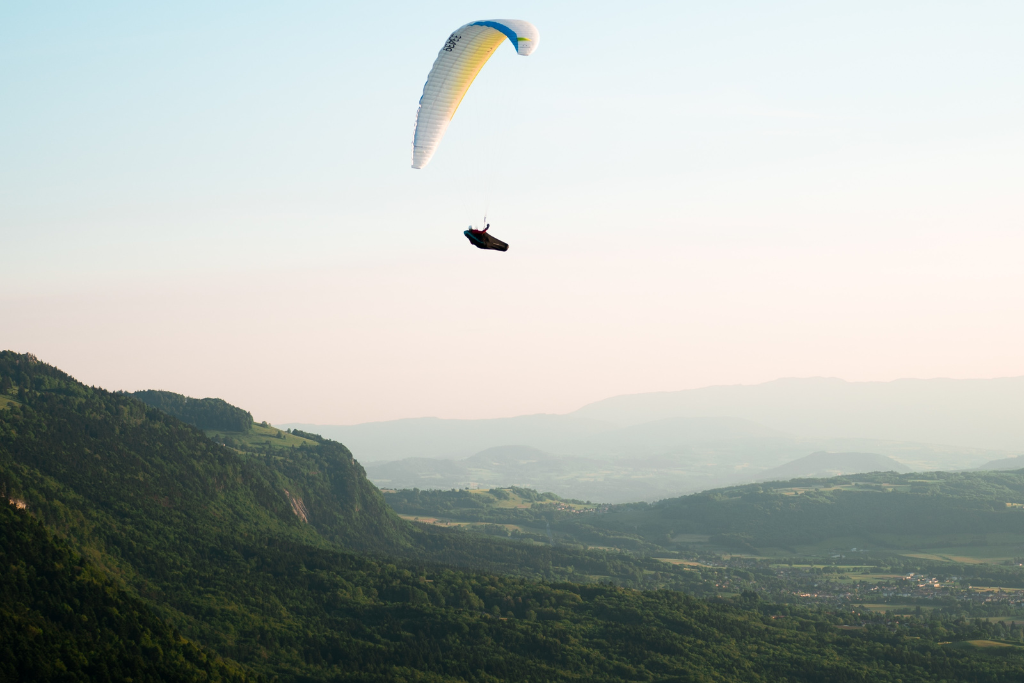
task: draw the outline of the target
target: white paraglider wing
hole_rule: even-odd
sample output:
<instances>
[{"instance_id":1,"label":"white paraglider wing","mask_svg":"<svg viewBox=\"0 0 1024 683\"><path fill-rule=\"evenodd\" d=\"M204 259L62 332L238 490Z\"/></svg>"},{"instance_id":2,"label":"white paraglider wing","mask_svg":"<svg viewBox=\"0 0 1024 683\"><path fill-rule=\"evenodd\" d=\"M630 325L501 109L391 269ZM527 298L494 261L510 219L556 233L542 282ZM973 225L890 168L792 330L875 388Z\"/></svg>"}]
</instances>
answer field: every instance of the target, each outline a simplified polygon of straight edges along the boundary
<instances>
[{"instance_id":1,"label":"white paraglider wing","mask_svg":"<svg viewBox=\"0 0 1024 683\"><path fill-rule=\"evenodd\" d=\"M430 161L460 103L479 72L502 42L509 39L520 56L529 56L539 44L539 31L529 22L518 20L485 20L466 24L450 35L438 55L430 72L420 100L413 143L413 168L421 169Z\"/></svg>"}]
</instances>

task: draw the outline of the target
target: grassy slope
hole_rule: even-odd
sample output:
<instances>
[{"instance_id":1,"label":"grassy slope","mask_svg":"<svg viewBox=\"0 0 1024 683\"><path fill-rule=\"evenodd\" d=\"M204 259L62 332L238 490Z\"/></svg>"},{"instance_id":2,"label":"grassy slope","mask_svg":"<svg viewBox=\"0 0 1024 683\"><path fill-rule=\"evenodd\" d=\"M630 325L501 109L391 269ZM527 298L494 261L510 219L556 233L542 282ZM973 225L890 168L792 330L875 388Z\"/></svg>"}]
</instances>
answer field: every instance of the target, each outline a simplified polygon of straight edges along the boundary
<instances>
[{"instance_id":1,"label":"grassy slope","mask_svg":"<svg viewBox=\"0 0 1024 683\"><path fill-rule=\"evenodd\" d=\"M315 446L317 442L292 434L269 425L254 424L248 432L237 432L222 430L204 430L205 434L217 443L224 443L228 441L236 442L234 446L242 449L246 447L265 446L273 449L290 448L297 448L303 445L311 447Z\"/></svg>"}]
</instances>

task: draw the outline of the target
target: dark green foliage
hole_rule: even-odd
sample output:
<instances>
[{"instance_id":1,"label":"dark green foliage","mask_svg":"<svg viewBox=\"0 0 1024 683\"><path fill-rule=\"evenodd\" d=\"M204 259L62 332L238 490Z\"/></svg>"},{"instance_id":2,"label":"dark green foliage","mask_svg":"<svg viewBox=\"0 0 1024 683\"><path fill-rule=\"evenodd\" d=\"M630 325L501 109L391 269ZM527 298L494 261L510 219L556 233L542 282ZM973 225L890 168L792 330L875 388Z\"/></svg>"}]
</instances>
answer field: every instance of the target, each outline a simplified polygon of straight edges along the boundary
<instances>
[{"instance_id":1,"label":"dark green foliage","mask_svg":"<svg viewBox=\"0 0 1024 683\"><path fill-rule=\"evenodd\" d=\"M975 623L922 625L896 632L884 623L863 632L838 632L836 616L791 608L781 611L747 596L735 604L711 604L673 591L639 592L610 586L538 583L514 578L407 566L288 542L272 542L264 547L221 548L215 563L195 576L203 581L176 602L203 616L202 639L219 651L288 680L349 680L390 681L420 675L426 680L672 681L677 680L740 681L895 681L962 680L1011 681L1023 671L1020 657L1014 654L989 660L968 650L943 648L920 640L930 629L943 638L993 637L993 630ZM119 666L139 666L135 652L164 654L150 668L167 661L214 668L208 655L175 637L171 629L154 620L140 603L109 587L89 594L107 610L102 614L88 601L62 591L49 568L69 568L69 576L93 571L65 553L54 556L53 548L36 524L34 543L9 544L25 569L11 576L44 576L45 588L20 585L20 593L48 603L69 632L54 630L54 640L66 651L87 634L82 615L116 630ZM224 662L215 673L240 676L240 672ZM12 649L13 660L23 665L30 655ZM183 676L159 672L162 680L191 680ZM4 605L17 605L20 598L4 593ZM182 657L168 655L176 641ZM123 600L110 610L111 594ZM3 640L17 644L34 635Z\"/></svg>"},{"instance_id":2,"label":"dark green foliage","mask_svg":"<svg viewBox=\"0 0 1024 683\"><path fill-rule=\"evenodd\" d=\"M210 441L200 431L127 396L86 387L28 356L0 352L0 372L18 386L20 404L0 411L0 488L5 496L26 502L26 512L5 511L4 524L14 524L13 558L3 555L5 576L15 577L13 592L5 583L0 609L37 622L46 641L35 651L29 636L5 632L3 642L30 649L1 655L19 667L81 653L108 668L82 677L106 681L135 671L135 652L156 646L164 654L150 666L176 665L180 669L138 673L137 679L187 680L195 673L229 677L243 672L206 654L204 647L264 674L288 681L904 681L1018 681L1024 676L1024 659L1016 649L999 656L937 645L939 638L954 640L985 631L971 624L914 622L910 627L877 620L858 632L836 630L849 615L773 605L749 593L732 601L710 601L670 590L642 591L592 581L599 574L636 587L704 585L703 575L620 554L588 552L578 548L504 541L450 529L416 528L393 515L346 448L331 441L259 454L238 452ZM101 591L80 584L82 576L94 578Z\"/></svg>"},{"instance_id":3,"label":"dark green foliage","mask_svg":"<svg viewBox=\"0 0 1024 683\"><path fill-rule=\"evenodd\" d=\"M266 466L276 474L287 499L305 515L308 522L322 537L344 547L365 550L397 551L408 544L411 529L388 508L381 493L366 479L364 470L344 445L321 438L316 446L303 445L297 448L272 452L264 459Z\"/></svg>"},{"instance_id":4,"label":"dark green foliage","mask_svg":"<svg viewBox=\"0 0 1024 683\"><path fill-rule=\"evenodd\" d=\"M233 432L246 432L251 429L253 422L252 416L249 412L236 407L218 398L209 398L197 399L166 391L152 390L135 391L131 395L145 403L196 427L202 430L219 430Z\"/></svg>"},{"instance_id":5,"label":"dark green foliage","mask_svg":"<svg viewBox=\"0 0 1024 683\"><path fill-rule=\"evenodd\" d=\"M61 542L54 539L31 514L17 510L5 500L0 508L0 680L13 681L161 680L166 681L243 681L257 678L237 665L223 660L208 650L184 639L146 604L130 595Z\"/></svg>"},{"instance_id":6,"label":"dark green foliage","mask_svg":"<svg viewBox=\"0 0 1024 683\"><path fill-rule=\"evenodd\" d=\"M461 521L508 523L542 523L567 516L558 514L558 503L584 503L576 500L563 499L552 493L539 493L530 489L511 487L507 489L490 489L483 495L466 490L435 490L405 489L385 492L385 498L390 506L400 513L429 516L443 516L454 515ZM510 492L532 507L498 507L495 503L511 499Z\"/></svg>"},{"instance_id":7,"label":"dark green foliage","mask_svg":"<svg viewBox=\"0 0 1024 683\"><path fill-rule=\"evenodd\" d=\"M963 577L975 585L1024 588L1024 573L1018 567L942 562L928 569L914 566L922 561L901 559L898 553L921 552L937 547L986 546L993 542L1012 543L1024 535L1024 472L917 473L913 474L879 473L818 480L805 480L731 487L658 502L603 506L590 513L543 505L528 509L500 508L488 502L489 497L464 491L401 490L384 494L388 502L401 513L466 522L516 525L534 534L548 530L561 544L583 543L660 556L682 551L692 554L712 547L721 552L758 556L764 548L780 549L799 555L795 547L834 543L840 551L857 545L861 561L881 562L895 571L925 571ZM707 537L707 544L673 540L687 533ZM833 551L823 551L819 561L844 563L829 557ZM687 586L699 594L700 586ZM790 561L807 562L807 556Z\"/></svg>"},{"instance_id":8,"label":"dark green foliage","mask_svg":"<svg viewBox=\"0 0 1024 683\"><path fill-rule=\"evenodd\" d=\"M384 493L387 503L401 514L434 517L462 522L518 525L523 531L509 535L516 538L547 542L553 539L560 544L593 545L647 553L659 551L659 544L640 538L631 528L628 534L614 528L606 528L604 515L609 506L593 506L582 509L571 509L561 503L585 504L583 501L566 500L550 493L541 493L528 489L512 487L506 490L533 505L528 508L496 506L505 490L495 489L488 491L488 495L475 494L467 490L432 490L406 489Z\"/></svg>"},{"instance_id":9,"label":"dark green foliage","mask_svg":"<svg viewBox=\"0 0 1024 683\"><path fill-rule=\"evenodd\" d=\"M812 544L838 537L859 537L879 548L908 549L907 537L996 533L1019 533L1024 526L1024 509L1006 504L1024 502L1024 471L1010 472L919 473L904 475L893 473L858 475L853 483L848 477L731 487L648 504L610 506L609 513L591 521L602 528L628 530L646 539L662 538L668 533L710 534L736 547L784 547ZM792 496L794 486L810 489ZM827 490L842 484L853 488Z\"/></svg>"},{"instance_id":10,"label":"dark green foliage","mask_svg":"<svg viewBox=\"0 0 1024 683\"><path fill-rule=\"evenodd\" d=\"M323 437L317 434L310 433L302 431L297 429L289 430L289 432L297 436L311 440L320 443L327 441Z\"/></svg>"},{"instance_id":11,"label":"dark green foliage","mask_svg":"<svg viewBox=\"0 0 1024 683\"><path fill-rule=\"evenodd\" d=\"M15 386L10 376L0 376L0 395L12 395Z\"/></svg>"}]
</instances>

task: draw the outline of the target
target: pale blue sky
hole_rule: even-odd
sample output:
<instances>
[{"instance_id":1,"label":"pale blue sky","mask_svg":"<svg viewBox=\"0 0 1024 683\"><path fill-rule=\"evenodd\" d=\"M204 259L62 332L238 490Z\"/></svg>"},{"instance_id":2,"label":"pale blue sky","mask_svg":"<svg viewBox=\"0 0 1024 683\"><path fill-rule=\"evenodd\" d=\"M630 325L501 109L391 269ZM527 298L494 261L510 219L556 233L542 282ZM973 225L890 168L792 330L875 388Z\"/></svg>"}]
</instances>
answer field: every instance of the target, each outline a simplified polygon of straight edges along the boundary
<instances>
[{"instance_id":1,"label":"pale blue sky","mask_svg":"<svg viewBox=\"0 0 1024 683\"><path fill-rule=\"evenodd\" d=\"M617 393L763 381L786 375L834 375L851 379L1024 374L1024 239L1021 192L1024 182L1024 5L1019 2L779 2L695 3L345 3L5 4L0 7L0 238L4 284L0 297L0 346L32 351L89 382L113 388L161 388L234 400L266 419L341 423L419 415L477 417L564 410ZM530 59L500 51L478 78L430 167L409 169L415 103L437 50L449 32L470 20L502 17L529 19L541 29L542 45ZM495 233L513 245L504 255L472 250L459 232L480 217L487 194Z\"/></svg>"}]
</instances>

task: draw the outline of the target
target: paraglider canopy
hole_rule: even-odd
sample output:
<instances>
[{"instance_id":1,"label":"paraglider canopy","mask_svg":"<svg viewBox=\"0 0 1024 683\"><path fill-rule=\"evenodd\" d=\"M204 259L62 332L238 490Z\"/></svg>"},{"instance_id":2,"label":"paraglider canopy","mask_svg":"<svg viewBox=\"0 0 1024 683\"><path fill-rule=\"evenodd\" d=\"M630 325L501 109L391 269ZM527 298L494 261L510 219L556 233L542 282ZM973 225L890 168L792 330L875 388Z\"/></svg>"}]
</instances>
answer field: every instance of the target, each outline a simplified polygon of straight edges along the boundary
<instances>
[{"instance_id":1,"label":"paraglider canopy","mask_svg":"<svg viewBox=\"0 0 1024 683\"><path fill-rule=\"evenodd\" d=\"M421 169L429 163L458 107L477 75L498 47L506 40L510 41L520 56L529 56L539 45L539 31L531 23L521 20L482 20L464 25L450 35L439 52L427 79L419 104L413 143L413 168Z\"/></svg>"}]
</instances>

